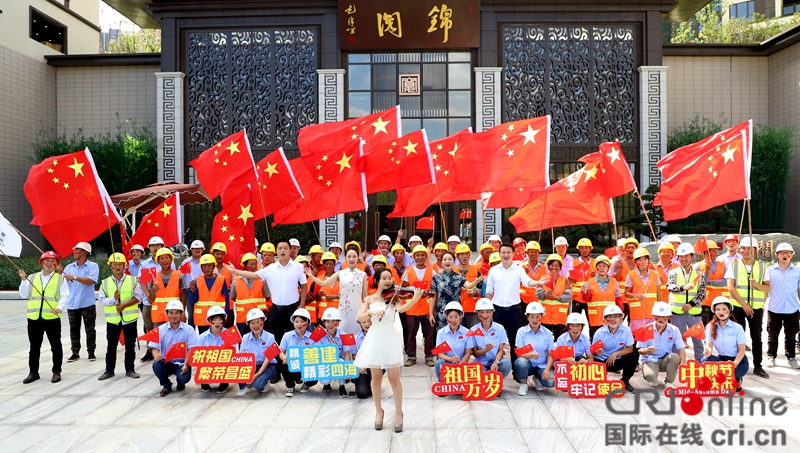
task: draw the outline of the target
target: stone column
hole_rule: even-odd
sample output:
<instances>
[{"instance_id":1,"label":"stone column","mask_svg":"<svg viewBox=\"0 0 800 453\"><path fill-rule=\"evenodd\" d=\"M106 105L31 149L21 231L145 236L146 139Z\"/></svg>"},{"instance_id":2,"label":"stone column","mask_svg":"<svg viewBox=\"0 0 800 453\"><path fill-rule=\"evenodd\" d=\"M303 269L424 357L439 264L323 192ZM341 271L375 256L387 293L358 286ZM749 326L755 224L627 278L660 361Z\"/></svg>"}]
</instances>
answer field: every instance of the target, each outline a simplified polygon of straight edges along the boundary
<instances>
[{"instance_id":1,"label":"stone column","mask_svg":"<svg viewBox=\"0 0 800 453\"><path fill-rule=\"evenodd\" d=\"M318 76L319 110L318 115L320 123L342 121L344 120L344 69L318 69ZM344 246L345 230L345 219L343 213L329 218L319 220L319 232L322 245L326 249L331 243L337 242Z\"/></svg>"},{"instance_id":2,"label":"stone column","mask_svg":"<svg viewBox=\"0 0 800 453\"><path fill-rule=\"evenodd\" d=\"M183 122L184 118L183 85L184 74L180 72L156 72L157 88L157 146L158 180L170 180L180 183L184 183L184 171Z\"/></svg>"},{"instance_id":3,"label":"stone column","mask_svg":"<svg viewBox=\"0 0 800 453\"><path fill-rule=\"evenodd\" d=\"M501 123L501 112L502 108L501 97L501 74L502 68L498 67L474 67L475 77L475 121L476 127L475 132L482 132ZM476 202L474 231L477 245L484 243L490 235L495 234L502 236L502 209L492 209L484 210L479 200ZM485 237L481 237L484 232L484 222L485 224Z\"/></svg>"},{"instance_id":4,"label":"stone column","mask_svg":"<svg viewBox=\"0 0 800 453\"><path fill-rule=\"evenodd\" d=\"M657 162L667 154L667 128L666 121L667 117L666 76L667 66L642 66L638 68L640 84L640 169L639 191L644 193L650 185L658 185L661 181L661 176L656 166Z\"/></svg>"}]
</instances>

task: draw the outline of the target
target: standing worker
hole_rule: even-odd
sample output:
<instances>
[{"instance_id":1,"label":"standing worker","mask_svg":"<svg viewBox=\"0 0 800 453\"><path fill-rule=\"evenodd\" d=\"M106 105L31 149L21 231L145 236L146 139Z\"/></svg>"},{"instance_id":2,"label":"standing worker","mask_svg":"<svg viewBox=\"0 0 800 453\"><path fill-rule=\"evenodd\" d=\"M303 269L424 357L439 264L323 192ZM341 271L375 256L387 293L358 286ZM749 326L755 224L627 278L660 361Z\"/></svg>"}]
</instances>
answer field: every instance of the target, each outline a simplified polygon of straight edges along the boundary
<instances>
[{"instance_id":1,"label":"standing worker","mask_svg":"<svg viewBox=\"0 0 800 453\"><path fill-rule=\"evenodd\" d=\"M97 380L105 380L115 376L116 350L118 339L123 335L125 351L124 360L126 376L133 378L141 377L134 368L137 322L139 315L138 304L143 298L143 293L137 278L124 273L127 264L125 256L121 253L113 253L107 263L111 267L112 275L104 280L101 285L101 296L100 301L104 308L107 337L106 365L105 371Z\"/></svg>"},{"instance_id":2,"label":"standing worker","mask_svg":"<svg viewBox=\"0 0 800 453\"><path fill-rule=\"evenodd\" d=\"M96 340L95 321L96 323L95 285L99 280L99 267L96 263L89 261L87 256L91 254L92 246L85 242L79 242L73 249L74 262L65 267L63 274L69 288L71 296L68 305L68 314L72 355L68 358L67 362L73 362L79 360L81 322L83 321L86 337L86 345L89 361L95 361Z\"/></svg>"},{"instance_id":3,"label":"standing worker","mask_svg":"<svg viewBox=\"0 0 800 453\"><path fill-rule=\"evenodd\" d=\"M790 261L794 253L792 246L786 242L778 244L776 251L778 263L768 268L764 280L765 284L769 283L769 299L767 329L768 333L768 356L767 367L774 367L777 354L778 340L781 329L784 328L785 344L785 352L789 365L794 369L800 368L796 360L795 340L800 322L800 273L800 268L794 265Z\"/></svg>"},{"instance_id":4,"label":"standing worker","mask_svg":"<svg viewBox=\"0 0 800 453\"><path fill-rule=\"evenodd\" d=\"M677 249L679 267L671 270L668 275L667 288L669 292L669 301L673 314L670 322L678 327L682 335L688 329L701 322L701 305L706 293L705 282L702 277L692 265L694 249L690 243L681 243ZM699 340L693 337L694 360L700 360L703 355L703 343Z\"/></svg>"}]
</instances>

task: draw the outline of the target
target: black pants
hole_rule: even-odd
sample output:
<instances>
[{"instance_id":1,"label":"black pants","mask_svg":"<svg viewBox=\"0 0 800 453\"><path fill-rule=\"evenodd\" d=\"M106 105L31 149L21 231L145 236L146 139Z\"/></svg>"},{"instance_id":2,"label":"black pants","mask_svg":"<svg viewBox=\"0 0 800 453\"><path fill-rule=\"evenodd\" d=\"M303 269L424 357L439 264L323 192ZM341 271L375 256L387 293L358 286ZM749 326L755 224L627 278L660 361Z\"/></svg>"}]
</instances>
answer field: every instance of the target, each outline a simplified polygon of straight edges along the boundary
<instances>
[{"instance_id":1,"label":"black pants","mask_svg":"<svg viewBox=\"0 0 800 453\"><path fill-rule=\"evenodd\" d=\"M588 304L583 302L580 302L576 300L572 300L572 308L571 312L574 313L579 313L584 312L586 317L588 318Z\"/></svg>"},{"instance_id":2,"label":"black pants","mask_svg":"<svg viewBox=\"0 0 800 453\"><path fill-rule=\"evenodd\" d=\"M559 336L567 331L567 327L568 326L564 325L563 325L541 324L545 327L549 330L550 330L553 335L554 339L557 339ZM514 337L517 336L515 332ZM511 338L511 335L509 335L509 338Z\"/></svg>"},{"instance_id":3,"label":"black pants","mask_svg":"<svg viewBox=\"0 0 800 453\"><path fill-rule=\"evenodd\" d=\"M701 313L701 320L704 326L706 325L713 319L714 315L712 311L710 306L702 306Z\"/></svg>"},{"instance_id":4,"label":"black pants","mask_svg":"<svg viewBox=\"0 0 800 453\"><path fill-rule=\"evenodd\" d=\"M81 347L80 338L81 320L83 320L86 334L86 349L89 354L94 354L96 349L96 332L95 328L96 314L96 305L78 309L68 309L68 317L70 329L71 350L73 354L78 355Z\"/></svg>"},{"instance_id":5,"label":"black pants","mask_svg":"<svg viewBox=\"0 0 800 453\"><path fill-rule=\"evenodd\" d=\"M795 346L795 338L800 328L800 311L789 314L781 314L768 311L767 331L768 333L768 349L767 353L768 357L775 358L777 355L779 335L782 327L784 330L785 341L784 346L787 359L795 358L796 353Z\"/></svg>"},{"instance_id":6,"label":"black pants","mask_svg":"<svg viewBox=\"0 0 800 453\"><path fill-rule=\"evenodd\" d=\"M745 331L748 323L749 324L750 330L750 334L752 345L753 365L755 369L761 368L762 358L762 328L763 308L755 309L752 317L746 316L743 308L734 306L733 315Z\"/></svg>"},{"instance_id":7,"label":"black pants","mask_svg":"<svg viewBox=\"0 0 800 453\"><path fill-rule=\"evenodd\" d=\"M106 362L106 372L113 373L115 369L117 345L121 331L124 338L125 346L124 363L126 372L134 371L135 349L137 341L137 322L135 321L127 325L117 324L107 324L107 333L106 337L107 341Z\"/></svg>"},{"instance_id":8,"label":"black pants","mask_svg":"<svg viewBox=\"0 0 800 453\"><path fill-rule=\"evenodd\" d=\"M607 365L607 371L611 372L622 370L622 376L621 380L627 384L634 374L638 363L639 355L635 351L629 354L616 358L616 359L613 365Z\"/></svg>"},{"instance_id":9,"label":"black pants","mask_svg":"<svg viewBox=\"0 0 800 453\"><path fill-rule=\"evenodd\" d=\"M30 373L38 373L39 369L40 354L44 336L46 334L51 347L53 365L52 370L53 373L61 373L62 369L63 355L61 340L61 319L43 320L42 318L35 320L28 319L27 330L30 344L29 359L29 367Z\"/></svg>"},{"instance_id":10,"label":"black pants","mask_svg":"<svg viewBox=\"0 0 800 453\"><path fill-rule=\"evenodd\" d=\"M274 304L270 307L268 323L269 331L275 337L275 341L280 345L282 338L286 332L293 330L294 328L290 318L293 313L299 306L299 302L290 305L284 306ZM284 376L284 365L279 359L276 368L276 375Z\"/></svg>"},{"instance_id":11,"label":"black pants","mask_svg":"<svg viewBox=\"0 0 800 453\"><path fill-rule=\"evenodd\" d=\"M302 376L300 372L290 372L288 366L288 365L280 363L282 362L278 358L278 365L284 365L280 368L282 368L281 373L284 380L287 388L294 388L296 383L302 381ZM303 381L309 387L316 385L318 381Z\"/></svg>"},{"instance_id":12,"label":"black pants","mask_svg":"<svg viewBox=\"0 0 800 453\"><path fill-rule=\"evenodd\" d=\"M357 398L362 399L368 398L372 396L371 381L371 372L368 368L364 374L359 374L358 378L352 379L355 385L355 389Z\"/></svg>"},{"instance_id":13,"label":"black pants","mask_svg":"<svg viewBox=\"0 0 800 453\"><path fill-rule=\"evenodd\" d=\"M494 307L493 321L503 326L506 331L510 346L511 360L512 365L516 360L517 356L515 350L515 339L517 332L522 325L522 312L519 304L508 307L502 307L495 304ZM512 366L512 370L515 378L518 378Z\"/></svg>"},{"instance_id":14,"label":"black pants","mask_svg":"<svg viewBox=\"0 0 800 453\"><path fill-rule=\"evenodd\" d=\"M590 343L594 343L594 337L595 333L603 326L589 326L589 333Z\"/></svg>"},{"instance_id":15,"label":"black pants","mask_svg":"<svg viewBox=\"0 0 800 453\"><path fill-rule=\"evenodd\" d=\"M251 332L251 330L248 323L236 323L236 326L239 332L242 337L247 334Z\"/></svg>"},{"instance_id":16,"label":"black pants","mask_svg":"<svg viewBox=\"0 0 800 453\"><path fill-rule=\"evenodd\" d=\"M197 326L198 334L198 336L201 335L206 331L210 329L210 326Z\"/></svg>"}]
</instances>

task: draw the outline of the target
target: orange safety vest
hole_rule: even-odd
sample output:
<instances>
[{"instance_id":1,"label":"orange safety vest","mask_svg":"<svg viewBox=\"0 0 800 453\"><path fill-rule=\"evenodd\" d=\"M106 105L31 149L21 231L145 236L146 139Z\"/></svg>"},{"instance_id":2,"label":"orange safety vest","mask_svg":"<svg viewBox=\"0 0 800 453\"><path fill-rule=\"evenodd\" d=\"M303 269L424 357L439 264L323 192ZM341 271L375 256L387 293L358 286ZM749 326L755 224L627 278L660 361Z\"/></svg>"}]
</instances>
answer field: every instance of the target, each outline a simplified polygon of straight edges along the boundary
<instances>
[{"instance_id":1,"label":"orange safety vest","mask_svg":"<svg viewBox=\"0 0 800 453\"><path fill-rule=\"evenodd\" d=\"M580 301L581 299L580 293L584 284L587 282L590 277L590 274L594 271L594 267L595 259L590 256L588 262L584 262L589 265L589 270L585 272L584 280L580 281L576 281L572 283L573 300ZM573 269L576 264L585 263L583 262L580 257L573 258L572 265Z\"/></svg>"},{"instance_id":2,"label":"orange safety vest","mask_svg":"<svg viewBox=\"0 0 800 453\"><path fill-rule=\"evenodd\" d=\"M635 264L631 267L624 258L620 258L621 263L620 268L617 274L613 276L618 283L620 289L620 293L624 295L626 284L627 275L635 268Z\"/></svg>"},{"instance_id":3,"label":"orange safety vest","mask_svg":"<svg viewBox=\"0 0 800 453\"><path fill-rule=\"evenodd\" d=\"M547 325L565 325L569 309L569 303L563 303L556 300L544 299L540 301L545 309L545 313L542 318L541 323ZM567 278L559 275L555 281L553 293L555 296L559 296L564 293L567 283Z\"/></svg>"},{"instance_id":4,"label":"orange safety vest","mask_svg":"<svg viewBox=\"0 0 800 453\"><path fill-rule=\"evenodd\" d=\"M713 299L719 296L724 296L730 299L730 293L726 286L722 287L715 287L707 284L706 287L706 296L702 303L702 306L711 306ZM716 267L716 272L711 273L709 269L709 280L718 280L723 279L725 271L724 263L717 262Z\"/></svg>"},{"instance_id":5,"label":"orange safety vest","mask_svg":"<svg viewBox=\"0 0 800 453\"><path fill-rule=\"evenodd\" d=\"M628 290L635 295L645 295L645 300L641 301L637 299L627 299L630 309L630 316L631 320L644 319L652 318L652 310L653 304L657 301L658 293L658 288L655 283L658 273L648 269L649 279L646 287L642 279L637 271L633 271L628 274L630 278L632 287Z\"/></svg>"},{"instance_id":6,"label":"orange safety vest","mask_svg":"<svg viewBox=\"0 0 800 453\"><path fill-rule=\"evenodd\" d=\"M218 275L222 277L226 282L228 286L228 288L231 288L232 282L232 277L233 277L231 273L227 268L223 267L222 268L220 272L218 269Z\"/></svg>"},{"instance_id":7,"label":"orange safety vest","mask_svg":"<svg viewBox=\"0 0 800 453\"><path fill-rule=\"evenodd\" d=\"M474 313L477 300L480 299L480 295L476 296L469 296L467 293L468 289L462 288L461 291L460 300L464 313ZM469 282L471 282L479 277L479 270L478 266L470 265L464 278ZM455 272L461 273L458 268L454 268Z\"/></svg>"},{"instance_id":8,"label":"orange safety vest","mask_svg":"<svg viewBox=\"0 0 800 453\"><path fill-rule=\"evenodd\" d=\"M617 286L615 278L610 277L607 285L605 291L601 291L597 278L590 279L589 284L590 300L583 300L587 302L588 320L590 326L596 327L604 325L604 321L603 314L606 306L615 304L616 290Z\"/></svg>"},{"instance_id":9,"label":"orange safety vest","mask_svg":"<svg viewBox=\"0 0 800 453\"><path fill-rule=\"evenodd\" d=\"M368 295L373 295L378 289L373 287L374 279L374 275L370 275L367 279L368 291ZM401 284L400 278L394 266L387 267L390 271L394 281L397 286Z\"/></svg>"},{"instance_id":10,"label":"orange safety vest","mask_svg":"<svg viewBox=\"0 0 800 453\"><path fill-rule=\"evenodd\" d=\"M406 272L407 276L407 280L409 287L413 287L415 282L422 281L427 281L429 289L432 284L433 269L429 266L426 266L424 274L421 280L417 278L415 267L408 268ZM428 316L429 312L430 304L429 298L423 297L405 313L409 316Z\"/></svg>"},{"instance_id":11,"label":"orange safety vest","mask_svg":"<svg viewBox=\"0 0 800 453\"><path fill-rule=\"evenodd\" d=\"M547 274L547 267L544 265L539 265L535 273L532 272L528 260L522 264L522 265L527 275L533 280L540 280ZM531 288L521 285L520 288L520 297L521 301L527 304L533 302L538 302L536 294L537 288Z\"/></svg>"},{"instance_id":12,"label":"orange safety vest","mask_svg":"<svg viewBox=\"0 0 800 453\"><path fill-rule=\"evenodd\" d=\"M157 273L156 278L159 288L153 301L151 301L151 319L153 323L164 323L169 321L165 311L166 305L168 301L173 300L180 299L180 282L181 274L177 271L173 269L169 282L167 286L164 285L161 271Z\"/></svg>"},{"instance_id":13,"label":"orange safety vest","mask_svg":"<svg viewBox=\"0 0 800 453\"><path fill-rule=\"evenodd\" d=\"M255 279L252 284L252 288L248 288L244 277L237 276L235 282L236 299L235 301L236 323L246 323L247 314L251 309L256 308L263 310L268 310L266 300L263 295L264 282L260 279Z\"/></svg>"},{"instance_id":14,"label":"orange safety vest","mask_svg":"<svg viewBox=\"0 0 800 453\"><path fill-rule=\"evenodd\" d=\"M198 293L198 300L195 304L194 309L194 321L196 326L206 326L210 325L206 318L208 310L213 306L219 306L225 309L225 297L222 293L223 284L225 283L225 279L219 276L215 280L210 290L207 286L204 276L199 276L196 280L196 286Z\"/></svg>"},{"instance_id":15,"label":"orange safety vest","mask_svg":"<svg viewBox=\"0 0 800 453\"><path fill-rule=\"evenodd\" d=\"M661 283L659 287L659 290L661 294L661 301L669 301L669 292L667 288L668 275L669 271L678 266L678 264L670 263L669 267L665 269L659 263L655 265L656 271L658 273Z\"/></svg>"},{"instance_id":16,"label":"orange safety vest","mask_svg":"<svg viewBox=\"0 0 800 453\"><path fill-rule=\"evenodd\" d=\"M320 288L326 296L323 298L317 298L317 306L318 316L324 314L324 311L328 308L339 308L339 299L340 285L338 280L334 284ZM326 278L324 270L317 273L317 278L324 281Z\"/></svg>"}]
</instances>

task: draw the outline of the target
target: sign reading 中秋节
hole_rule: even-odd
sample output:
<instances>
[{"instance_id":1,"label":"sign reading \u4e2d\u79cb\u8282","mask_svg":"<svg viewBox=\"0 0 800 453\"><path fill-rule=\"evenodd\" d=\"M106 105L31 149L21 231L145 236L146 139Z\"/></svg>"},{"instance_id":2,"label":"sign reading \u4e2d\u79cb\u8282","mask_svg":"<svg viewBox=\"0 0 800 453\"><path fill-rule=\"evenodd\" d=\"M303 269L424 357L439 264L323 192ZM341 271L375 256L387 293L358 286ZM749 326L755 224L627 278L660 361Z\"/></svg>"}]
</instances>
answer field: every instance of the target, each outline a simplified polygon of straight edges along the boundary
<instances>
[{"instance_id":1,"label":"sign reading \u4e2d\u79cb\u8282","mask_svg":"<svg viewBox=\"0 0 800 453\"><path fill-rule=\"evenodd\" d=\"M324 379L337 379L354 378L358 377L358 370L352 361L347 361L339 359L338 354L338 349L336 345L289 346L286 352L290 372L300 372L304 381L314 381Z\"/></svg>"}]
</instances>

